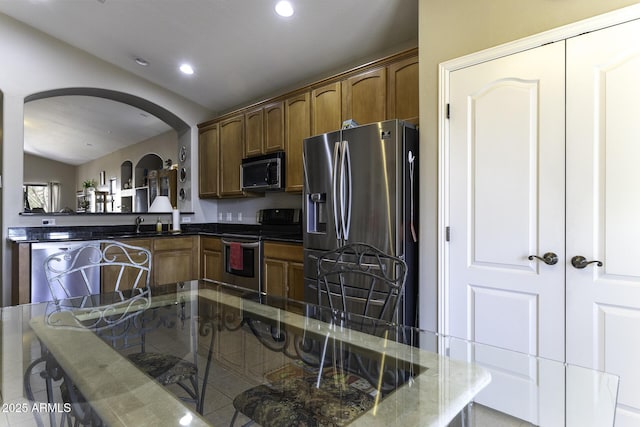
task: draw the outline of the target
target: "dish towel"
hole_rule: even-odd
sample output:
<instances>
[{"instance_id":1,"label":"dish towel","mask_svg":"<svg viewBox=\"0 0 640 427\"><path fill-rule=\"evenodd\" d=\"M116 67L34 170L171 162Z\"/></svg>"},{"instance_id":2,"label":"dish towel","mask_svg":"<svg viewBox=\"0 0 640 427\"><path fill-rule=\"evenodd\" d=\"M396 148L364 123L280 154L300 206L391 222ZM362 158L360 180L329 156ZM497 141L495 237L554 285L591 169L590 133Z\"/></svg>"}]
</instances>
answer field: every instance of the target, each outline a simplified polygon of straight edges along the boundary
<instances>
[{"instance_id":1,"label":"dish towel","mask_svg":"<svg viewBox=\"0 0 640 427\"><path fill-rule=\"evenodd\" d=\"M244 266L243 257L243 249L241 243L235 242L230 242L230 268L234 270L243 270Z\"/></svg>"}]
</instances>

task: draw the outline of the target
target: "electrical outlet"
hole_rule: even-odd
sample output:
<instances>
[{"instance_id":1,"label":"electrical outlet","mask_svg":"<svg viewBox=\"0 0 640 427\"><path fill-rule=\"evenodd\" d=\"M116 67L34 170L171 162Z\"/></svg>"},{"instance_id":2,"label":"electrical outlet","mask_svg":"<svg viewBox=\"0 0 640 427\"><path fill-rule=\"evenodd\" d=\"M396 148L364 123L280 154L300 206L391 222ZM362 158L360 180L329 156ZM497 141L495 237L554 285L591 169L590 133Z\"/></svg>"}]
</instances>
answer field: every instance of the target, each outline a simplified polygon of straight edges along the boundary
<instances>
[{"instance_id":1,"label":"electrical outlet","mask_svg":"<svg viewBox=\"0 0 640 427\"><path fill-rule=\"evenodd\" d=\"M218 220L221 221L223 220L223 214L224 213L220 212L218 214Z\"/></svg>"},{"instance_id":2,"label":"electrical outlet","mask_svg":"<svg viewBox=\"0 0 640 427\"><path fill-rule=\"evenodd\" d=\"M228 221L232 221L232 213L228 212L227 214L226 212L226 220Z\"/></svg>"},{"instance_id":3,"label":"electrical outlet","mask_svg":"<svg viewBox=\"0 0 640 427\"><path fill-rule=\"evenodd\" d=\"M182 222L185 223L191 223L191 217L182 217Z\"/></svg>"},{"instance_id":4,"label":"electrical outlet","mask_svg":"<svg viewBox=\"0 0 640 427\"><path fill-rule=\"evenodd\" d=\"M237 215L238 221L242 221L243 216L242 212L239 212Z\"/></svg>"},{"instance_id":5,"label":"electrical outlet","mask_svg":"<svg viewBox=\"0 0 640 427\"><path fill-rule=\"evenodd\" d=\"M43 218L42 221L42 225L48 226L53 225L55 225L55 219L53 218Z\"/></svg>"}]
</instances>

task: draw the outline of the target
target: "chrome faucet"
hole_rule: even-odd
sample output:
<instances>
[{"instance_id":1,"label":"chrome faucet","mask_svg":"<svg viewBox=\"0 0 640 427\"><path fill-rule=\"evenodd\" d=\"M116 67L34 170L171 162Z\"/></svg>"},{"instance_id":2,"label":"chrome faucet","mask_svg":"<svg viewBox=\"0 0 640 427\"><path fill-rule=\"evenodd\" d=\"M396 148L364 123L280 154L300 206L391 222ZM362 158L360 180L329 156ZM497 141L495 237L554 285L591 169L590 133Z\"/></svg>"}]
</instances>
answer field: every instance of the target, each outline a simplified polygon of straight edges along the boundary
<instances>
[{"instance_id":1,"label":"chrome faucet","mask_svg":"<svg viewBox=\"0 0 640 427\"><path fill-rule=\"evenodd\" d=\"M140 225L144 220L145 219L140 216L137 216L135 220L136 228L136 234L140 233Z\"/></svg>"}]
</instances>

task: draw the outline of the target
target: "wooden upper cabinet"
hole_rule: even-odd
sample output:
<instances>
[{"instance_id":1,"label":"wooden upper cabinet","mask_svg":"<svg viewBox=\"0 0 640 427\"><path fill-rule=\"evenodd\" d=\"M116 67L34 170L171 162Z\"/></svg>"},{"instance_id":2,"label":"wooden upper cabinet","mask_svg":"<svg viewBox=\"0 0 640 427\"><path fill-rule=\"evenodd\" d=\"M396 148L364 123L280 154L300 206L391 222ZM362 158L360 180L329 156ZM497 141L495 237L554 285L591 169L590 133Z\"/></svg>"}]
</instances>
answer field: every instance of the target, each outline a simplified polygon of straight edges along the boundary
<instances>
[{"instance_id":1,"label":"wooden upper cabinet","mask_svg":"<svg viewBox=\"0 0 640 427\"><path fill-rule=\"evenodd\" d=\"M264 113L263 108L257 108L245 113L245 153L247 157L260 155L264 153L263 142L263 119Z\"/></svg>"},{"instance_id":2,"label":"wooden upper cabinet","mask_svg":"<svg viewBox=\"0 0 640 427\"><path fill-rule=\"evenodd\" d=\"M219 142L218 125L217 123L200 130L199 137L198 159L199 165L199 197L204 198L219 197Z\"/></svg>"},{"instance_id":3,"label":"wooden upper cabinet","mask_svg":"<svg viewBox=\"0 0 640 427\"><path fill-rule=\"evenodd\" d=\"M220 197L243 195L240 185L240 169L241 161L244 156L244 114L240 114L219 122L219 128L220 160Z\"/></svg>"},{"instance_id":4,"label":"wooden upper cabinet","mask_svg":"<svg viewBox=\"0 0 640 427\"><path fill-rule=\"evenodd\" d=\"M311 119L312 135L317 135L337 130L341 128L342 122L342 97L341 82L339 81L313 89L311 93Z\"/></svg>"},{"instance_id":5,"label":"wooden upper cabinet","mask_svg":"<svg viewBox=\"0 0 640 427\"><path fill-rule=\"evenodd\" d=\"M343 120L353 119L360 125L381 121L387 119L386 108L386 93L387 89L386 76L386 67L366 71L348 78L342 81L343 101L342 112L343 116Z\"/></svg>"},{"instance_id":6,"label":"wooden upper cabinet","mask_svg":"<svg viewBox=\"0 0 640 427\"><path fill-rule=\"evenodd\" d=\"M277 151L282 151L285 149L284 122L284 110L283 101L271 103L249 111L245 113L245 156L250 157Z\"/></svg>"},{"instance_id":7,"label":"wooden upper cabinet","mask_svg":"<svg viewBox=\"0 0 640 427\"><path fill-rule=\"evenodd\" d=\"M416 56L393 63L388 66L387 118L390 119L401 119L417 125L419 121L419 66L418 57Z\"/></svg>"},{"instance_id":8,"label":"wooden upper cabinet","mask_svg":"<svg viewBox=\"0 0 640 427\"><path fill-rule=\"evenodd\" d=\"M212 197L246 197L249 193L241 192L240 181L240 167L242 158L284 150L286 154L286 167L285 190L289 192L301 192L303 184L302 143L306 137L339 130L345 120L352 119L361 125L397 118L417 125L419 118L419 69L417 49L411 49L364 66L359 67L236 111L203 125L200 131L200 160L199 193L201 198Z\"/></svg>"},{"instance_id":9,"label":"wooden upper cabinet","mask_svg":"<svg viewBox=\"0 0 640 427\"><path fill-rule=\"evenodd\" d=\"M264 152L267 153L285 150L285 120L284 103L281 101L268 104L264 106L264 126L263 130L264 140Z\"/></svg>"},{"instance_id":10,"label":"wooden upper cabinet","mask_svg":"<svg viewBox=\"0 0 640 427\"><path fill-rule=\"evenodd\" d=\"M285 148L286 154L286 182L285 191L290 192L302 192L303 182L302 147L304 139L310 136L310 96L308 91L299 95L289 98L285 103L285 126L286 144Z\"/></svg>"}]
</instances>

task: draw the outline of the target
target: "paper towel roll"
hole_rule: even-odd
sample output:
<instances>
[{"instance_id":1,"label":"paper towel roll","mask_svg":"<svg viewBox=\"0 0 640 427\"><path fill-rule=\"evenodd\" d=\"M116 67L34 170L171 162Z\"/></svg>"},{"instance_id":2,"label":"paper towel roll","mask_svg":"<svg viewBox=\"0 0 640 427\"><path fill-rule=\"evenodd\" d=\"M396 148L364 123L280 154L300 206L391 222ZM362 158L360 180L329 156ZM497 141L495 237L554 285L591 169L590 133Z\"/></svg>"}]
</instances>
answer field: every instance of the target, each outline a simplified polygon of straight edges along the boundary
<instances>
[{"instance_id":1,"label":"paper towel roll","mask_svg":"<svg viewBox=\"0 0 640 427\"><path fill-rule=\"evenodd\" d=\"M181 230L180 225L180 211L177 209L173 209L172 212L172 231L179 231Z\"/></svg>"}]
</instances>

